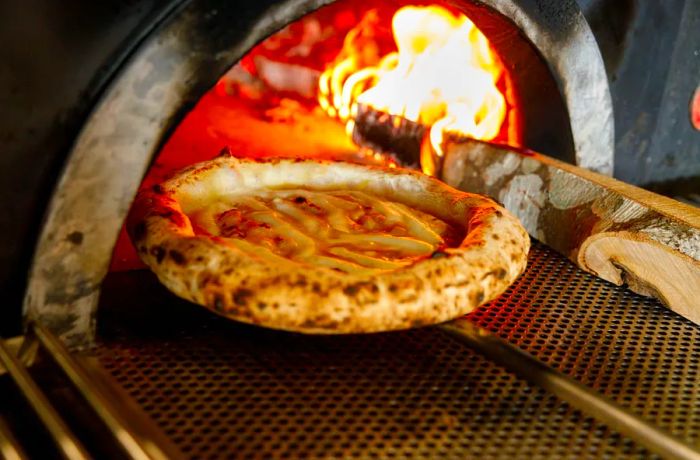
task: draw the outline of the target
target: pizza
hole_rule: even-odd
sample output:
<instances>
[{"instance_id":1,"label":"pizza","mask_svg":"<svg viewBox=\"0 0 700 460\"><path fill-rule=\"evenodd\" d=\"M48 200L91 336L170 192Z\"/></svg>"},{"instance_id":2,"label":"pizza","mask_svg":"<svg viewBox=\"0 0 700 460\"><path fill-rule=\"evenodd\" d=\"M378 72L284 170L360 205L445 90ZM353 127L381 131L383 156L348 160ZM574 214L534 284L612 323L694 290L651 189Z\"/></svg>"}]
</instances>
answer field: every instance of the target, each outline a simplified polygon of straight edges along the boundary
<instances>
[{"instance_id":1,"label":"pizza","mask_svg":"<svg viewBox=\"0 0 700 460\"><path fill-rule=\"evenodd\" d=\"M469 312L501 294L525 269L530 239L518 220L495 202L482 196L461 192L416 171L329 161L276 159L264 161L223 156L210 161L192 165L161 184L140 191L127 218L127 229L140 257L168 289L179 296L235 320L278 329L310 333L358 333L403 329L447 321Z\"/></svg>"}]
</instances>

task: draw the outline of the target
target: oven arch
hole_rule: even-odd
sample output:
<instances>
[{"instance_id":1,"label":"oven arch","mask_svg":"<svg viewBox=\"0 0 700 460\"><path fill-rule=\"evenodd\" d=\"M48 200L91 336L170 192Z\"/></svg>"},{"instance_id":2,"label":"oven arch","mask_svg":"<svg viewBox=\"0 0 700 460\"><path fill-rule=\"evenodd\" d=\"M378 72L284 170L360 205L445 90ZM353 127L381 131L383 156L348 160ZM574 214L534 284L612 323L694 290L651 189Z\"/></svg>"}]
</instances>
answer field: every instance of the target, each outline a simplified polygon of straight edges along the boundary
<instances>
[{"instance_id":1,"label":"oven arch","mask_svg":"<svg viewBox=\"0 0 700 460\"><path fill-rule=\"evenodd\" d=\"M117 235L142 177L165 139L180 119L218 78L256 43L290 22L330 2L326 0L305 0L228 2L224 0L190 0L151 34L126 62L95 107L74 143L54 192L35 251L24 302L24 319L38 318L71 346L87 346L94 337L96 312L101 283L106 275ZM543 57L559 89L569 115L576 162L581 166L611 175L613 164L613 112L607 80L602 59L593 35L575 1L544 2L539 0L481 0L481 4L510 19Z\"/></svg>"}]
</instances>

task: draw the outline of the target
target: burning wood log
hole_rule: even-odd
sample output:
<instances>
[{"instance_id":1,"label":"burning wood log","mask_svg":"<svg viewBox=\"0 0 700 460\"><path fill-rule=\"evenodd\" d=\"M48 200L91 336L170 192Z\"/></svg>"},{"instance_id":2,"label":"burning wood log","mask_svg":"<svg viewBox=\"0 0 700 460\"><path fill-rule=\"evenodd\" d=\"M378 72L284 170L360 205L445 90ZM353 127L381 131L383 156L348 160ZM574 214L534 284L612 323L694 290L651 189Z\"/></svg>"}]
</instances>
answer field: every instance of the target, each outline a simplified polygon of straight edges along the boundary
<instances>
[{"instance_id":1,"label":"burning wood log","mask_svg":"<svg viewBox=\"0 0 700 460\"><path fill-rule=\"evenodd\" d=\"M539 154L513 151L505 147L468 139L458 139L446 137L442 179L449 184L463 190L492 196L518 217L531 235L569 258L582 268L617 285L626 284L633 291L643 295L656 297L672 310L700 325L700 210L685 204Z\"/></svg>"},{"instance_id":2,"label":"burning wood log","mask_svg":"<svg viewBox=\"0 0 700 460\"><path fill-rule=\"evenodd\" d=\"M428 127L401 117L377 110L368 105L358 103L357 112L354 118L354 126L352 136L352 140L358 145L389 156L403 166L420 169L420 162L421 144L428 131Z\"/></svg>"}]
</instances>

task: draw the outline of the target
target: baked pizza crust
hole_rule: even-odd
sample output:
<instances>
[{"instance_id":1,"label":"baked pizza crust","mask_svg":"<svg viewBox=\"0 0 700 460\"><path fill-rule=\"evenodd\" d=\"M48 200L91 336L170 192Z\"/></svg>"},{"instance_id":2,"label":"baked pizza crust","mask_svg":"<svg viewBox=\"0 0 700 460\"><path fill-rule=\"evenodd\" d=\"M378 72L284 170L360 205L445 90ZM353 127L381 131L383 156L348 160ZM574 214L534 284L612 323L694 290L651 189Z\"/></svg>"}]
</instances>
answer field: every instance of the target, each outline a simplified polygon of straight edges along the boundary
<instances>
[{"instance_id":1,"label":"baked pizza crust","mask_svg":"<svg viewBox=\"0 0 700 460\"><path fill-rule=\"evenodd\" d=\"M414 171L312 160L275 160L261 161L221 157L211 161L193 165L162 184L140 191L127 219L127 229L141 259L151 268L166 287L179 296L235 320L267 327L307 333L363 333L403 329L443 322L465 314L500 295L525 269L530 242L527 233L515 217L488 198L455 190L439 181ZM196 234L186 211L204 206L221 196L267 190L296 188L315 190L358 190L385 200L402 203L465 230L465 238L457 247L444 249L433 257L420 260L406 267L374 273L343 273L316 266L300 266L294 262L274 263L251 256L217 236Z\"/></svg>"}]
</instances>

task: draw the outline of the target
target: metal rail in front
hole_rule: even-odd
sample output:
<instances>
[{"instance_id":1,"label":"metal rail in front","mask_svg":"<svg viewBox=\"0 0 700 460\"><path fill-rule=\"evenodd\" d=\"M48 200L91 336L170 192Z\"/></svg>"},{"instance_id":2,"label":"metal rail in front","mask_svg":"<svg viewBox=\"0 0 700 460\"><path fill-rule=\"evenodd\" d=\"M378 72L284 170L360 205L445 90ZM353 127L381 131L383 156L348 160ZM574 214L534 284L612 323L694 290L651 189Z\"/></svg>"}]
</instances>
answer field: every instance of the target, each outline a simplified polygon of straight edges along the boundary
<instances>
[{"instance_id":1,"label":"metal rail in front","mask_svg":"<svg viewBox=\"0 0 700 460\"><path fill-rule=\"evenodd\" d=\"M34 345L38 345L41 351L53 361L92 410L99 422L103 423L114 438L115 448L128 458L136 460L153 460L177 458L180 454L166 443L159 442L160 435L149 428L142 419L136 420L124 411L117 397L92 373L83 367L53 333L35 321L29 325L23 342L16 354L0 339L0 363L15 385L18 392L28 403L54 442L60 455L64 458L72 460L89 459L94 457L81 440L79 436L56 408L38 382L31 374L26 359L22 359ZM6 458L27 458L26 453L6 423L0 418L0 450Z\"/></svg>"},{"instance_id":2,"label":"metal rail in front","mask_svg":"<svg viewBox=\"0 0 700 460\"><path fill-rule=\"evenodd\" d=\"M632 439L649 450L666 458L682 460L700 460L700 450L695 446L690 445L670 433L651 424L627 410L610 399L569 377L555 370L501 338L485 329L473 324L467 319L459 319L438 327L446 331L495 362L560 398L582 412L593 417Z\"/></svg>"}]
</instances>

